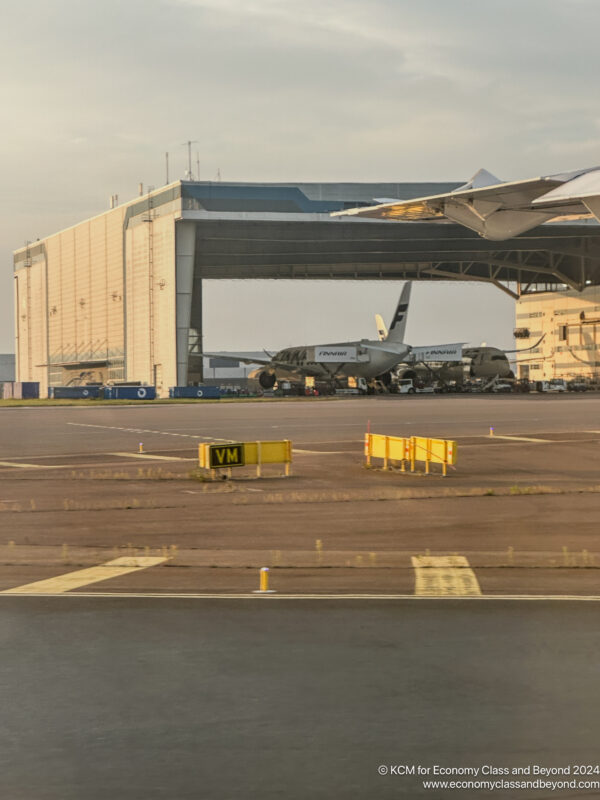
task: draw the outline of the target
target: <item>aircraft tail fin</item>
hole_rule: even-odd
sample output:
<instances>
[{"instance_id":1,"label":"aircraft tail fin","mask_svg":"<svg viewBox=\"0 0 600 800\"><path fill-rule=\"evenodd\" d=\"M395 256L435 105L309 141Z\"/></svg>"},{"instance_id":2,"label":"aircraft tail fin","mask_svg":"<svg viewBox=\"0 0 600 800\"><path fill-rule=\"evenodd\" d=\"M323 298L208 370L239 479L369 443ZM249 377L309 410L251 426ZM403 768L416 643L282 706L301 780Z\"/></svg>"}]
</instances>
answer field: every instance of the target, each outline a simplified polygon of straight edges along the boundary
<instances>
[{"instance_id":1,"label":"aircraft tail fin","mask_svg":"<svg viewBox=\"0 0 600 800\"><path fill-rule=\"evenodd\" d=\"M378 336L379 341L385 341L388 335L388 331L386 327L382 317L380 314L376 314L375 317L376 324Z\"/></svg>"},{"instance_id":2,"label":"aircraft tail fin","mask_svg":"<svg viewBox=\"0 0 600 800\"><path fill-rule=\"evenodd\" d=\"M393 342L403 342L404 340L412 282L408 281L403 286L399 301L387 334L386 341Z\"/></svg>"}]
</instances>

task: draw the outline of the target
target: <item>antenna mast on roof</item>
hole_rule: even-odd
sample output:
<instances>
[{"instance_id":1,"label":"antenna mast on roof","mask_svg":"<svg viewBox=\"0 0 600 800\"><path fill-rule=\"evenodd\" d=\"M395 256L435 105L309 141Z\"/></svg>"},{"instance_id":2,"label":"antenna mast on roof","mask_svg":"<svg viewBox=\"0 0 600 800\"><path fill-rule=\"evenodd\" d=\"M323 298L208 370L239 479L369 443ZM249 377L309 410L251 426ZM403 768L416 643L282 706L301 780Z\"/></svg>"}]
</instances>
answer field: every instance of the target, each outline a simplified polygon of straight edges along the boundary
<instances>
[{"instance_id":1,"label":"antenna mast on roof","mask_svg":"<svg viewBox=\"0 0 600 800\"><path fill-rule=\"evenodd\" d=\"M197 140L187 140L189 141L182 143L182 147L187 145L188 151L188 169L185 177L189 180L193 180L192 165L191 146L193 143L197 143Z\"/></svg>"}]
</instances>

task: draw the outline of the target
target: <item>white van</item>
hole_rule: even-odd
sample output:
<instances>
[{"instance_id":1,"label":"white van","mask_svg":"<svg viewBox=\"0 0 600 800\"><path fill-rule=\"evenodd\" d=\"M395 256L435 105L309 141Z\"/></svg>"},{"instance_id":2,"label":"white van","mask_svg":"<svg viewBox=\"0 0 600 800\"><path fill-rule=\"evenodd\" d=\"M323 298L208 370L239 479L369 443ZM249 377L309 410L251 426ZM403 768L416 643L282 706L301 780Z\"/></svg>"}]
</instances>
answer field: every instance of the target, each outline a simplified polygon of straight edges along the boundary
<instances>
[{"instance_id":1,"label":"white van","mask_svg":"<svg viewBox=\"0 0 600 800\"><path fill-rule=\"evenodd\" d=\"M551 379L548 383L547 392L567 392L567 385L564 379L556 379Z\"/></svg>"}]
</instances>

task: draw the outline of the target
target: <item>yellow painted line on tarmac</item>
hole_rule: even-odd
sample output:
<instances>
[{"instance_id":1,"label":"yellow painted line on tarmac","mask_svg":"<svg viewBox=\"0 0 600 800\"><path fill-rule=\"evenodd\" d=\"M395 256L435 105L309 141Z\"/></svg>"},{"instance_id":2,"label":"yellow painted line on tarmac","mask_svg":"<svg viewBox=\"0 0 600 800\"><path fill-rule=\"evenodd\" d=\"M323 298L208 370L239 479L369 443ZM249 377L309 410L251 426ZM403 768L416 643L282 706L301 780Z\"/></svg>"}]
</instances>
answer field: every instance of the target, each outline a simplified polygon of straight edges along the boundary
<instances>
[{"instance_id":1,"label":"yellow painted line on tarmac","mask_svg":"<svg viewBox=\"0 0 600 800\"><path fill-rule=\"evenodd\" d=\"M110 592L44 593L44 598L55 598L134 599L150 599L163 600L167 599L200 600L246 600L270 602L278 600L355 600L382 601L398 600L415 602L426 601L433 602L442 600L457 602L492 601L540 601L591 602L600 603L600 596L590 595L505 595L501 594L489 595L438 596L395 594L285 594L276 592L272 594L246 593L206 593L124 592ZM19 597L39 597L39 592L19 592ZM0 592L0 598L8 592Z\"/></svg>"},{"instance_id":2,"label":"yellow painted line on tarmac","mask_svg":"<svg viewBox=\"0 0 600 800\"><path fill-rule=\"evenodd\" d=\"M421 596L451 596L482 595L481 590L475 575L466 558L462 556L426 556L421 555L412 557L412 563L415 570L416 583L415 588L415 594Z\"/></svg>"},{"instance_id":3,"label":"yellow painted line on tarmac","mask_svg":"<svg viewBox=\"0 0 600 800\"><path fill-rule=\"evenodd\" d=\"M512 441L520 441L538 443L556 443L556 441L552 440L537 438L533 438L517 436L509 435L499 435L494 433L493 436L486 436L486 438L500 439Z\"/></svg>"},{"instance_id":4,"label":"yellow painted line on tarmac","mask_svg":"<svg viewBox=\"0 0 600 800\"><path fill-rule=\"evenodd\" d=\"M176 457L163 456L152 454L127 453L125 452L115 452L113 453L108 453L107 455L122 457L155 460L178 461L196 461L196 458Z\"/></svg>"},{"instance_id":5,"label":"yellow painted line on tarmac","mask_svg":"<svg viewBox=\"0 0 600 800\"><path fill-rule=\"evenodd\" d=\"M0 594L60 594L87 585L158 565L168 560L168 558L143 556L145 557L121 557L97 566L75 571L51 578L23 585L2 591Z\"/></svg>"}]
</instances>

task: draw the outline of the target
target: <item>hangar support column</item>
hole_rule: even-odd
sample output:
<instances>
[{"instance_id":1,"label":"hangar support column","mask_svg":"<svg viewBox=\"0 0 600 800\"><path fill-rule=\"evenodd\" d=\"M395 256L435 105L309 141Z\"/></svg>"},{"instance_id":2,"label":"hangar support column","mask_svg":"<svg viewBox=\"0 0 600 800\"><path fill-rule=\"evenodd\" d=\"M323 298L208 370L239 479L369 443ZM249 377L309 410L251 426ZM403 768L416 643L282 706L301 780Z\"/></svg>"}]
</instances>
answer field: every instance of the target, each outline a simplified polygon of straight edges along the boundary
<instances>
[{"instance_id":1,"label":"hangar support column","mask_svg":"<svg viewBox=\"0 0 600 800\"><path fill-rule=\"evenodd\" d=\"M202 383L203 379L203 358L202 354L203 350L202 333L202 278L196 271L193 281L190 328L188 339L188 383L195 384Z\"/></svg>"},{"instance_id":2,"label":"hangar support column","mask_svg":"<svg viewBox=\"0 0 600 800\"><path fill-rule=\"evenodd\" d=\"M176 258L176 326L177 378L177 386L185 386L189 383L188 368L189 336L192 312L192 302L194 286L195 230L195 222L177 221L176 226L176 240L175 244Z\"/></svg>"}]
</instances>

